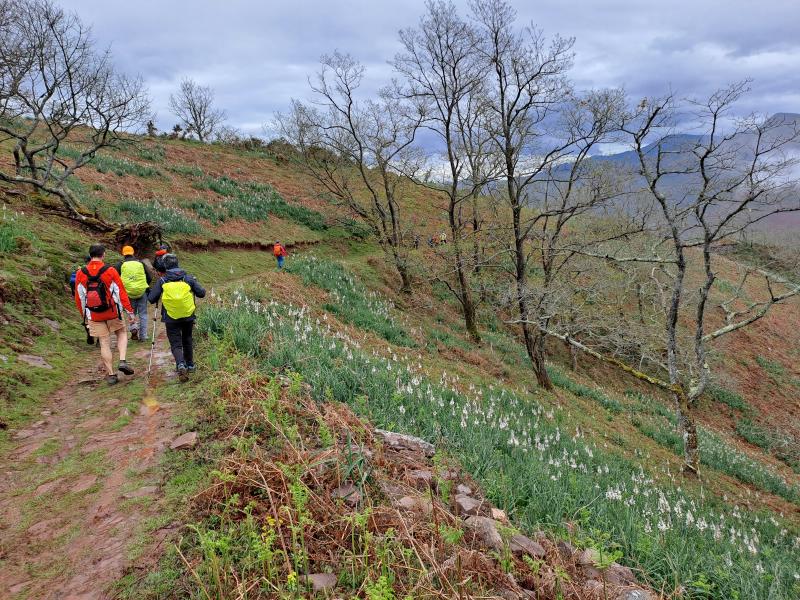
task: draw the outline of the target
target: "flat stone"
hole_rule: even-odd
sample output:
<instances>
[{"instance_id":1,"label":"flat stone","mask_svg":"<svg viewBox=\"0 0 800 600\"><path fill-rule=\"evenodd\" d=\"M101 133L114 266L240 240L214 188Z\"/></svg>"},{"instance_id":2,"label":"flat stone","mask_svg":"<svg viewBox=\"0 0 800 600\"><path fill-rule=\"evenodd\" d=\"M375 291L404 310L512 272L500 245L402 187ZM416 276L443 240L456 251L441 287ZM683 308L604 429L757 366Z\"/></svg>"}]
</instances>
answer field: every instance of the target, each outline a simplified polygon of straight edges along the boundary
<instances>
[{"instance_id":1,"label":"flat stone","mask_svg":"<svg viewBox=\"0 0 800 600\"><path fill-rule=\"evenodd\" d=\"M42 416L46 416L44 417L50 416L53 414L52 411L48 410L44 410L40 412L41 417Z\"/></svg>"},{"instance_id":2,"label":"flat stone","mask_svg":"<svg viewBox=\"0 0 800 600\"><path fill-rule=\"evenodd\" d=\"M95 429L106 422L106 418L99 416L87 420L78 424L77 427L84 429Z\"/></svg>"},{"instance_id":3,"label":"flat stone","mask_svg":"<svg viewBox=\"0 0 800 600\"><path fill-rule=\"evenodd\" d=\"M47 423L47 421L45 420L41 420L32 424L32 427L35 428L40 428L44 427Z\"/></svg>"},{"instance_id":4,"label":"flat stone","mask_svg":"<svg viewBox=\"0 0 800 600\"><path fill-rule=\"evenodd\" d=\"M78 478L78 479L71 489L71 493L79 493L87 490L95 484L97 480L97 476L93 475L84 475Z\"/></svg>"},{"instance_id":5,"label":"flat stone","mask_svg":"<svg viewBox=\"0 0 800 600\"><path fill-rule=\"evenodd\" d=\"M36 434L36 431L32 430L20 430L15 433L13 437L18 440L25 439L30 437Z\"/></svg>"},{"instance_id":6,"label":"flat stone","mask_svg":"<svg viewBox=\"0 0 800 600\"><path fill-rule=\"evenodd\" d=\"M197 432L191 431L193 432L187 432L176 438L171 442L170 447L173 450L177 450L191 448L196 445L198 436Z\"/></svg>"},{"instance_id":7,"label":"flat stone","mask_svg":"<svg viewBox=\"0 0 800 600\"><path fill-rule=\"evenodd\" d=\"M346 483L335 489L331 494L334 499L341 499L351 506L356 506L361 500L361 492L351 483Z\"/></svg>"},{"instance_id":8,"label":"flat stone","mask_svg":"<svg viewBox=\"0 0 800 600\"><path fill-rule=\"evenodd\" d=\"M600 559L599 553L596 549L592 548L587 548L581 552L577 559L578 564L585 566L594 566L599 563Z\"/></svg>"},{"instance_id":9,"label":"flat stone","mask_svg":"<svg viewBox=\"0 0 800 600\"><path fill-rule=\"evenodd\" d=\"M511 537L509 545L510 550L516 555L520 556L527 555L540 559L546 557L546 551L539 543L521 534L516 534Z\"/></svg>"},{"instance_id":10,"label":"flat stone","mask_svg":"<svg viewBox=\"0 0 800 600\"><path fill-rule=\"evenodd\" d=\"M384 443L392 449L399 450L403 449L423 452L427 457L432 457L435 453L435 449L434 445L420 438L408 435L388 431L376 428L375 433L382 438Z\"/></svg>"},{"instance_id":11,"label":"flat stone","mask_svg":"<svg viewBox=\"0 0 800 600\"><path fill-rule=\"evenodd\" d=\"M16 359L27 364L34 367L48 369L54 368L41 357L33 355L25 354L19 354Z\"/></svg>"},{"instance_id":12,"label":"flat stone","mask_svg":"<svg viewBox=\"0 0 800 600\"><path fill-rule=\"evenodd\" d=\"M138 489L134 491L126 493L122 495L123 498L128 499L140 498L155 495L158 491L158 487L153 485L154 486L145 486Z\"/></svg>"},{"instance_id":13,"label":"flat stone","mask_svg":"<svg viewBox=\"0 0 800 600\"><path fill-rule=\"evenodd\" d=\"M619 597L618 595L619 600L655 600L656 596L645 590L641 589L624 590Z\"/></svg>"},{"instance_id":14,"label":"flat stone","mask_svg":"<svg viewBox=\"0 0 800 600\"><path fill-rule=\"evenodd\" d=\"M312 591L315 593L323 592L334 588L337 583L337 578L334 574L324 573L316 573L303 576L304 580L311 585Z\"/></svg>"},{"instance_id":15,"label":"flat stone","mask_svg":"<svg viewBox=\"0 0 800 600\"><path fill-rule=\"evenodd\" d=\"M470 496L462 494L459 494L455 496L454 502L456 510L459 515L475 515L479 514L482 502Z\"/></svg>"},{"instance_id":16,"label":"flat stone","mask_svg":"<svg viewBox=\"0 0 800 600\"><path fill-rule=\"evenodd\" d=\"M462 484L458 484L456 487L456 493L459 494L468 495L472 495L473 491L469 486Z\"/></svg>"},{"instance_id":17,"label":"flat stone","mask_svg":"<svg viewBox=\"0 0 800 600\"><path fill-rule=\"evenodd\" d=\"M465 520L465 525L474 532L475 536L487 547L492 550L503 551L503 540L497 528L500 524L489 518L481 516L471 516Z\"/></svg>"},{"instance_id":18,"label":"flat stone","mask_svg":"<svg viewBox=\"0 0 800 600\"><path fill-rule=\"evenodd\" d=\"M43 318L42 321L49 327L54 331L60 331L61 327L60 323L54 320L47 318Z\"/></svg>"},{"instance_id":19,"label":"flat stone","mask_svg":"<svg viewBox=\"0 0 800 600\"><path fill-rule=\"evenodd\" d=\"M434 477L432 471L417 469L408 472L407 476L410 482L417 488L429 488L434 481Z\"/></svg>"}]
</instances>

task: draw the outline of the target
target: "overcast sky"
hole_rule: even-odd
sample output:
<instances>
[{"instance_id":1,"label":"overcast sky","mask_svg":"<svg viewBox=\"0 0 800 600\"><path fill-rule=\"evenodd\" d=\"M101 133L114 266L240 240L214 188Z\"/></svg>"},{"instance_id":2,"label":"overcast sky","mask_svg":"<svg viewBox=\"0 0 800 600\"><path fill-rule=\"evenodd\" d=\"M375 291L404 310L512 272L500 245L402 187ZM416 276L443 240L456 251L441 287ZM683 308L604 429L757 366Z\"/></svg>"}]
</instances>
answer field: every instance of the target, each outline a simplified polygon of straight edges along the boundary
<instances>
[{"instance_id":1,"label":"overcast sky","mask_svg":"<svg viewBox=\"0 0 800 600\"><path fill-rule=\"evenodd\" d=\"M176 122L166 103L182 77L190 77L215 89L219 105L228 112L230 125L260 136L263 123L270 121L275 111L285 109L290 99L308 96L307 77L316 70L320 55L337 49L353 54L367 66L370 86L380 87L392 74L386 63L398 51L397 30L416 24L424 8L424 0L281 0L138 0L132 3L103 0L61 0L61 4L92 24L99 43L111 46L117 65L127 72L141 74L149 86L160 129L170 128ZM701 95L730 82L751 76L754 88L742 110L764 113L800 112L800 0L514 0L521 24L532 21L546 33L575 37L577 54L572 77L579 89L622 85L635 98L673 90L685 96ZM466 13L466 0L455 3Z\"/></svg>"}]
</instances>

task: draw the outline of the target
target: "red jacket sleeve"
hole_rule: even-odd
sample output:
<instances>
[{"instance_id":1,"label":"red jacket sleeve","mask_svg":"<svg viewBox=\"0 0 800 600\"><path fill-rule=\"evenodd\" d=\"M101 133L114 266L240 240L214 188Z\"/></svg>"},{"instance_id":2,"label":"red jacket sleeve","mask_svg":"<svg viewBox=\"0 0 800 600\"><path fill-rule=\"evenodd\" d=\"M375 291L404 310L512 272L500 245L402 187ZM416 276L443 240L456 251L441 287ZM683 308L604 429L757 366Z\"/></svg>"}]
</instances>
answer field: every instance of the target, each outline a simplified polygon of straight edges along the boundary
<instances>
[{"instance_id":1,"label":"red jacket sleeve","mask_svg":"<svg viewBox=\"0 0 800 600\"><path fill-rule=\"evenodd\" d=\"M128 313L133 313L134 311L124 286L119 275L119 274L115 268L111 267L106 271L106 275L109 276L110 281L117 285L119 292L119 297L123 307Z\"/></svg>"},{"instance_id":2,"label":"red jacket sleeve","mask_svg":"<svg viewBox=\"0 0 800 600\"><path fill-rule=\"evenodd\" d=\"M75 285L74 292L74 300L77 308L82 317L84 315L84 308L82 305L79 293L79 285L86 285L86 277L83 272L79 269L76 275Z\"/></svg>"}]
</instances>

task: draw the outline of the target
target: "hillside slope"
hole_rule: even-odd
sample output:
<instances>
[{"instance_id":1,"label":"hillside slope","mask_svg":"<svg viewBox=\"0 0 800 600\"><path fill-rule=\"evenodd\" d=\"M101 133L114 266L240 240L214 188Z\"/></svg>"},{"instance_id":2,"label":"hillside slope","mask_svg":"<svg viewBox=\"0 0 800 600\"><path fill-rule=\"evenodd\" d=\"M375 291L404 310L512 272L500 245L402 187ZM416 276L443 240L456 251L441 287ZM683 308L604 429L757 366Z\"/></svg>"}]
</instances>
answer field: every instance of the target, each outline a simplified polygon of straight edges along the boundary
<instances>
[{"instance_id":1,"label":"hillside slope","mask_svg":"<svg viewBox=\"0 0 800 600\"><path fill-rule=\"evenodd\" d=\"M173 140L142 140L139 145L99 157L72 185L85 204L110 219L161 222L184 267L214 292L200 308L202 369L189 388L162 381L158 393L178 431L198 431L199 444L187 453L168 453L150 474L159 491L134 503L163 513L158 522L143 523L116 593L129 597L234 597L246 589L250 597L301 597L307 593L298 576L329 570L336 578L336 591L370 597L482 597L528 590L542 598L626 597L630 576L610 563L619 562L657 597L791 599L800 594L800 479L794 446L800 433L798 393L799 304L789 303L722 347L713 364L718 383L702 410L703 479L682 479L675 417L659 395L583 357L571 373L569 356L554 344L551 375L558 388L553 394L537 389L516 334L489 303L480 307L484 344L475 347L463 333L455 302L427 274L442 259L437 249L414 250L419 285L411 298L400 294L380 251L344 213L324 201L310 181L281 155ZM37 197L5 195L0 271L2 381L0 449L7 461L19 447L18 432L27 430L53 402L51 394L72 379L76 359L91 360L62 281L93 239L91 233L47 212ZM510 524L544 545L544 555L511 552L510 537L501 526L499 546L480 541L460 519L459 483L507 514ZM373 426L413 435L435 444L436 455L387 460L385 444L374 444ZM429 190L414 191L406 208L423 237L443 227L441 208ZM294 245L285 273L275 273L272 256L256 245L278 240ZM24 540L34 522L4 522L0 555L6 561L10 540ZM347 484L357 487L360 503L336 502L328 495ZM385 477L407 489L395 498L380 481ZM144 389L127 387L134 414ZM132 421L101 426L125 429L142 425L132 413ZM412 471L430 472L426 488L413 480ZM52 369L29 366L25 354L46 361ZM729 280L735 281L737 257L730 256ZM452 577L438 570L454 556ZM440 474L462 469L457 479ZM103 404L103 388L91 391Z\"/></svg>"}]
</instances>

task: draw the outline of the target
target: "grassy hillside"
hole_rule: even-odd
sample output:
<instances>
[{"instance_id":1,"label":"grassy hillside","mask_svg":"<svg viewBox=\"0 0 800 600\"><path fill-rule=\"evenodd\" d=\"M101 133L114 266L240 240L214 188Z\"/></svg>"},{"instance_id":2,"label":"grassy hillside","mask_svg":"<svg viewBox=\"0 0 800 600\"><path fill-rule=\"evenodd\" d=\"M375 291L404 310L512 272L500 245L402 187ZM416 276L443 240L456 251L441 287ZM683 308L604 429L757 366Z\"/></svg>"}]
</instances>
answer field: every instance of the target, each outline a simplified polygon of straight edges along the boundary
<instances>
[{"instance_id":1,"label":"grassy hillside","mask_svg":"<svg viewBox=\"0 0 800 600\"><path fill-rule=\"evenodd\" d=\"M320 454L372 426L418 436L436 445L435 464L459 465L494 505L505 511L514 527L594 551L632 568L638 579L665 597L790 599L800 596L800 468L797 451L800 428L800 305L788 302L743 334L730 337L712 358L716 384L701 408L700 442L704 467L700 480L681 477L681 442L672 408L657 392L584 357L572 372L568 353L555 343L549 368L556 389L552 394L537 388L518 337L491 302L480 305L481 346L468 341L453 297L429 276L443 258L427 247L412 251L418 285L412 297L402 296L381 252L340 209L327 203L300 170L276 155L184 141L148 140L97 158L72 185L85 204L109 219L132 222L156 220L176 247L184 266L213 292L200 308L202 378L184 391L185 419L201 432L202 443L190 454L168 460L160 467L174 532L171 544L148 550L118 588L126 597L228 597L246 581L249 597L304 597L296 578L304 572L333 571L341 591L370 598L448 597L447 585L422 586L423 573L460 551L459 522L436 522L437 510L422 519L421 531L435 532L437 551L426 557L400 532L396 544L385 542L392 525L378 519L367 507L388 502L363 459L339 456L334 463L339 480L358 480L370 501L351 511L336 504L338 533L320 527L329 473ZM4 384L0 396L0 450L68 376L82 331L63 286L64 276L80 259L93 236L65 220L48 214L39 199L8 194L0 229L0 380ZM541 597L590 597L574 556L562 564L508 559L502 551L490 556L494 568L541 590ZM418 189L405 207L423 238L443 228L441 207L429 190ZM285 272L276 272L271 254L247 244L277 240L294 245ZM743 256L729 255L718 293L735 282ZM496 592L489 571L463 592L465 597ZM451 507L455 497L443 479L433 501ZM53 369L27 367L20 354L41 356ZM287 505L288 523L268 511ZM281 480L254 481L258 468ZM324 540L340 536L340 556ZM260 496L274 489L286 494L275 501ZM283 381L291 394L279 394L275 382ZM749 295L762 294L754 283Z\"/></svg>"}]
</instances>

